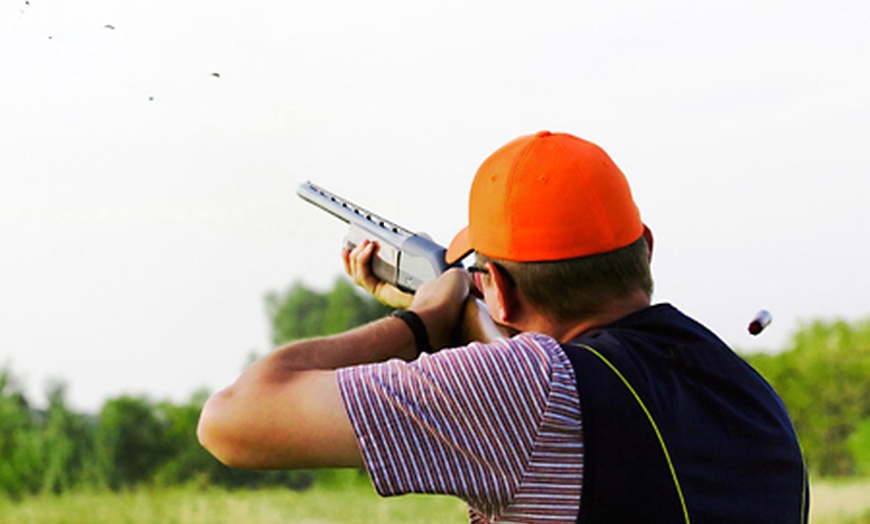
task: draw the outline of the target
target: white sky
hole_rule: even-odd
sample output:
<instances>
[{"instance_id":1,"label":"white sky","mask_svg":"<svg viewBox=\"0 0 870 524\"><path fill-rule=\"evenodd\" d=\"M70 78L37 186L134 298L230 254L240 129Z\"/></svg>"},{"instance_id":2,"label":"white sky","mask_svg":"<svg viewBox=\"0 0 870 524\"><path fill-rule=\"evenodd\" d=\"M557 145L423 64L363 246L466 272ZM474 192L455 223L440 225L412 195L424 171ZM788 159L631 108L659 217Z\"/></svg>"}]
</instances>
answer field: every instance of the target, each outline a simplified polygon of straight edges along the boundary
<instances>
[{"instance_id":1,"label":"white sky","mask_svg":"<svg viewBox=\"0 0 870 524\"><path fill-rule=\"evenodd\" d=\"M546 129L571 132L603 145L628 176L644 218L656 234L657 301L671 301L741 349L781 349L801 324L814 319L868 318L870 160L866 151L870 132L870 3L857 0L649 1L327 1L246 3L218 1L3 0L0 6L0 365L9 365L38 402L49 379L64 380L74 407L96 411L106 399L126 392L183 401L200 386L215 390L234 379L251 351L267 352L270 337L263 296L300 280L324 290L339 276L342 224L294 196L297 185L308 179L410 228L424 230L444 244L464 222L467 190L476 167L495 148L520 135ZM773 312L774 323L756 339L746 334L746 324L761 307Z\"/></svg>"}]
</instances>

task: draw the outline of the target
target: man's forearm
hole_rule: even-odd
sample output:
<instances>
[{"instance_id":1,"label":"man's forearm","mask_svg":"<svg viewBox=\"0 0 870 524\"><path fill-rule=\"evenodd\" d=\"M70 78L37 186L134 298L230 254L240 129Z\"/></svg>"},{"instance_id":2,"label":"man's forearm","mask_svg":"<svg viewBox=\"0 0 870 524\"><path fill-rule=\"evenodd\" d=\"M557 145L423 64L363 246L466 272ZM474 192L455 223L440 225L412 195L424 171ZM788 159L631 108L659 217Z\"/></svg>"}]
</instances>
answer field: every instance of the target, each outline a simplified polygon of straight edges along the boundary
<instances>
[{"instance_id":1,"label":"man's forearm","mask_svg":"<svg viewBox=\"0 0 870 524\"><path fill-rule=\"evenodd\" d=\"M248 371L270 374L274 380L280 380L283 373L304 370L331 370L354 365L385 361L392 358L411 360L417 356L413 334L401 320L389 317L378 320L344 333L323 337L302 340L290 343L277 349L251 366Z\"/></svg>"}]
</instances>

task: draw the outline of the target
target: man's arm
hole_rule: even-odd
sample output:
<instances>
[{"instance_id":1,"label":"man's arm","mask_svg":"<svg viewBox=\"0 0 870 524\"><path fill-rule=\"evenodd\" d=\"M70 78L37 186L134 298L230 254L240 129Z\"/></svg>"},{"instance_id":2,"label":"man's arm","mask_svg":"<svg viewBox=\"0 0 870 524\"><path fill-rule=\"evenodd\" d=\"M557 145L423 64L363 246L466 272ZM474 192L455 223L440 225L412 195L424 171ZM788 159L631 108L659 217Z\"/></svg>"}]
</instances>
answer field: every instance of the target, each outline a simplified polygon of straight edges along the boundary
<instances>
[{"instance_id":1,"label":"man's arm","mask_svg":"<svg viewBox=\"0 0 870 524\"><path fill-rule=\"evenodd\" d=\"M365 240L352 249L343 251L342 256L346 273L356 284L369 293L378 301L388 306L400 309L409 308L415 296L400 290L394 286L378 278L371 270L372 258L379 247L376 242ZM462 314L461 329L454 333L453 344L464 345L474 341L486 342L515 335L509 328L496 325L490 316L485 303L471 294L467 299Z\"/></svg>"},{"instance_id":2,"label":"man's arm","mask_svg":"<svg viewBox=\"0 0 870 524\"><path fill-rule=\"evenodd\" d=\"M199 442L221 461L230 466L255 469L287 469L291 468L361 466L363 461L335 379L335 369L358 364L384 361L391 358L414 359L418 355L413 334L401 319L385 318L342 334L296 342L279 349L254 363L230 386L211 397L203 409L198 428ZM449 341L451 332L458 321L470 284L466 272L459 270L450 270L434 281L428 282L415 294L412 306L427 327L433 347L444 347Z\"/></svg>"}]
</instances>

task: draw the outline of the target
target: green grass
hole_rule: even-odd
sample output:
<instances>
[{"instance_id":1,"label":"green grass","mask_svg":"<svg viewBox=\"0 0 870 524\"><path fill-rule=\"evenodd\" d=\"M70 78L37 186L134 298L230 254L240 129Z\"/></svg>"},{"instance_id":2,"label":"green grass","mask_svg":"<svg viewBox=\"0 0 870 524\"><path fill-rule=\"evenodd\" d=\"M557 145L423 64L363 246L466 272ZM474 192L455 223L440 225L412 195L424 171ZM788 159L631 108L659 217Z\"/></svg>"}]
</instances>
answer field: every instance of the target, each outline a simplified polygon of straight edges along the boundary
<instances>
[{"instance_id":1,"label":"green grass","mask_svg":"<svg viewBox=\"0 0 870 524\"><path fill-rule=\"evenodd\" d=\"M345 479L339 479L331 485L299 493L281 489L241 490L229 491L217 488L176 487L161 489L143 489L121 493L99 492L83 492L52 496L46 495L28 498L15 502L0 498L0 521L4 524L265 524L358 524L376 522L380 524L458 524L467 522L465 504L455 498L414 495L389 498L380 498L367 483ZM813 483L812 524L870 524L870 480L843 482L822 481Z\"/></svg>"},{"instance_id":2,"label":"green grass","mask_svg":"<svg viewBox=\"0 0 870 524\"><path fill-rule=\"evenodd\" d=\"M372 488L358 483L344 486L318 487L301 493L281 489L235 490L183 488L145 489L121 493L97 492L34 497L15 502L0 500L0 521L4 524L266 524L399 523L466 523L467 515L464 503L455 498L417 495L386 498L379 497Z\"/></svg>"}]
</instances>

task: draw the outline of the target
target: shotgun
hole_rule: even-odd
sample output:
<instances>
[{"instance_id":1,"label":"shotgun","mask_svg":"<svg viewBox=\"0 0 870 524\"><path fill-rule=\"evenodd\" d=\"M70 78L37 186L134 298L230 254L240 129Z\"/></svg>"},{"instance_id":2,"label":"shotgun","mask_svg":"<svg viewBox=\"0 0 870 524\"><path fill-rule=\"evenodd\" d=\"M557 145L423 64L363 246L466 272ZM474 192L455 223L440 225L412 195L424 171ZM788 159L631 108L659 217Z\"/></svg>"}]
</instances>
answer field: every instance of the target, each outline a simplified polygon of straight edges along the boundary
<instances>
[{"instance_id":1,"label":"shotgun","mask_svg":"<svg viewBox=\"0 0 870 524\"><path fill-rule=\"evenodd\" d=\"M344 249L351 249L364 240L375 241L379 247L372 261L372 270L374 275L406 292L414 293L425 281L434 279L451 266L445 262L446 249L422 233L415 233L359 206L310 182L305 182L298 187L297 194L303 199L349 224L349 230L344 239Z\"/></svg>"}]
</instances>

